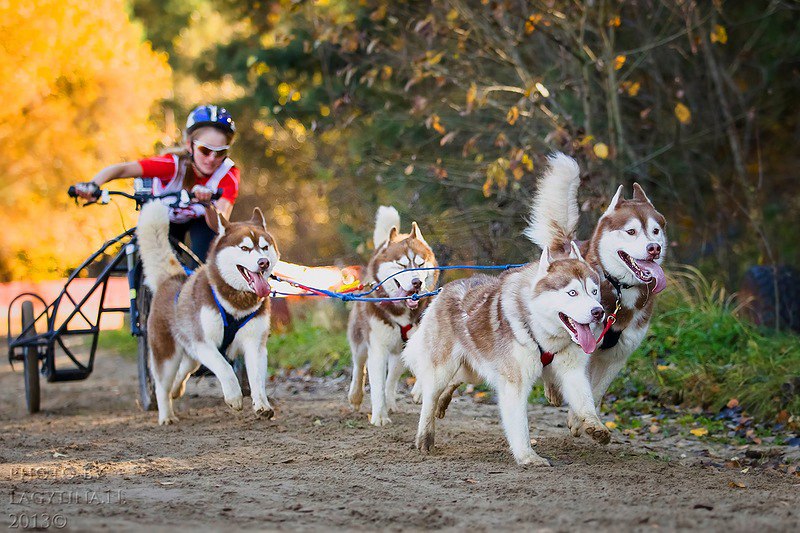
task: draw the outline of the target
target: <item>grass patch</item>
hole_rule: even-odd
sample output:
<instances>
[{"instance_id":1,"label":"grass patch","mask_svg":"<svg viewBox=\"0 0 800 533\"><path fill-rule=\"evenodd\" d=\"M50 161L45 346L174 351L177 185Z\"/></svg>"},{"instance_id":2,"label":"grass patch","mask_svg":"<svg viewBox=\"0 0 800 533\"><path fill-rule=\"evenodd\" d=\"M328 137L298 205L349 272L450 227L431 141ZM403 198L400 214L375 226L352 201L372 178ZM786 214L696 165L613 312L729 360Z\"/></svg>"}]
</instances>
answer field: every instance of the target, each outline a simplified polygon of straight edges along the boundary
<instances>
[{"instance_id":1,"label":"grass patch","mask_svg":"<svg viewBox=\"0 0 800 533\"><path fill-rule=\"evenodd\" d=\"M98 349L104 351L111 351L130 359L136 360L137 356L137 342L138 338L132 335L128 326L125 326L118 330L105 330L100 332L98 338Z\"/></svg>"},{"instance_id":2,"label":"grass patch","mask_svg":"<svg viewBox=\"0 0 800 533\"><path fill-rule=\"evenodd\" d=\"M350 352L345 330L341 328L335 328L329 329L317 326L311 319L294 320L293 326L290 331L285 332L271 336L268 342L268 349L270 366L278 368L299 368L306 367L315 374L329 374L343 369L349 365L351 360Z\"/></svg>"},{"instance_id":3,"label":"grass patch","mask_svg":"<svg viewBox=\"0 0 800 533\"><path fill-rule=\"evenodd\" d=\"M800 337L787 333L778 333L761 329L737 317L736 298L727 295L723 289L707 280L696 269L684 268L659 300L648 335L626 366L619 379L615 380L609 392L619 398L637 397L656 400L660 403L696 407L718 413L734 397L749 414L761 420L775 421L777 417L800 416Z\"/></svg>"}]
</instances>

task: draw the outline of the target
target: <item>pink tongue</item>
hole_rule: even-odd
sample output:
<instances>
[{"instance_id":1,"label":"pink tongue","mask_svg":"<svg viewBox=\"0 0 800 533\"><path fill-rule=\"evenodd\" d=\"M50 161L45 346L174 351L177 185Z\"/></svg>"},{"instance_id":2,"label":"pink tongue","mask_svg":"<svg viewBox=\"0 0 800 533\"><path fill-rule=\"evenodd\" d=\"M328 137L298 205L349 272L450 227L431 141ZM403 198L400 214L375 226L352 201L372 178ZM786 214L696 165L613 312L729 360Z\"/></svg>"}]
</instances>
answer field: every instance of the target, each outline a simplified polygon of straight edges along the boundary
<instances>
[{"instance_id":1,"label":"pink tongue","mask_svg":"<svg viewBox=\"0 0 800 533\"><path fill-rule=\"evenodd\" d=\"M252 282L253 288L258 297L265 297L269 296L270 292L270 286L268 282L265 278L263 274L255 272L251 272Z\"/></svg>"},{"instance_id":2,"label":"pink tongue","mask_svg":"<svg viewBox=\"0 0 800 533\"><path fill-rule=\"evenodd\" d=\"M655 285L652 290L654 294L662 291L666 286L666 279L664 271L659 264L654 261L642 260L635 260L636 264L643 270L649 272L652 278L655 279Z\"/></svg>"},{"instance_id":3,"label":"pink tongue","mask_svg":"<svg viewBox=\"0 0 800 533\"><path fill-rule=\"evenodd\" d=\"M575 324L578 342L586 354L591 354L595 350L597 342L589 326L585 324Z\"/></svg>"}]
</instances>

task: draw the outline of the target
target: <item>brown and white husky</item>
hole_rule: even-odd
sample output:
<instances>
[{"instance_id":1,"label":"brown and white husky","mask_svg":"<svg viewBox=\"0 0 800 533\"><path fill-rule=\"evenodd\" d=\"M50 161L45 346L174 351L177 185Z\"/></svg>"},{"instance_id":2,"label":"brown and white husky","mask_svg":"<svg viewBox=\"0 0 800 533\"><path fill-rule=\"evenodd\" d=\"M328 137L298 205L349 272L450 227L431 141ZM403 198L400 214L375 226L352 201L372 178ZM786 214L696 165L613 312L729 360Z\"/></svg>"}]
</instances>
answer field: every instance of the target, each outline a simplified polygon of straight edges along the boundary
<instances>
[{"instance_id":1,"label":"brown and white husky","mask_svg":"<svg viewBox=\"0 0 800 533\"><path fill-rule=\"evenodd\" d=\"M273 411L266 394L267 366L266 343L270 328L269 277L280 256L274 240L267 230L263 215L257 207L250 221L231 223L218 214L218 235L211 246L206 263L188 277L176 258L168 241L169 209L161 203L151 202L143 207L136 231L145 273L145 283L154 293L147 325L151 372L155 385L159 414L159 424L169 424L178 420L174 413L172 400L182 396L188 376L202 364L212 371L220 381L225 401L234 410L243 410L243 398L241 388L228 359L243 353L249 381L254 411L259 416L272 417Z\"/></svg>"},{"instance_id":2,"label":"brown and white husky","mask_svg":"<svg viewBox=\"0 0 800 533\"><path fill-rule=\"evenodd\" d=\"M599 220L590 240L581 244L587 262L604 275L601 287L603 308L610 314L618 307L616 321L607 333L590 359L589 370L594 402L598 409L608 387L633 352L640 344L647 333L656 295L666 287L666 278L661 266L666 250L665 218L656 210L639 185L634 182L632 199L622 199L623 186L619 187L606 210ZM536 196L531 211L531 222L525 234L536 244L551 251L563 250L574 237L579 215L577 199L577 191L580 184L579 169L576 161L560 152L549 157L550 166L540 180ZM552 404L561 405L563 391L549 373L545 372L544 378L546 395ZM581 426L575 422L572 411L567 422L576 437L581 434Z\"/></svg>"},{"instance_id":3,"label":"brown and white husky","mask_svg":"<svg viewBox=\"0 0 800 533\"><path fill-rule=\"evenodd\" d=\"M403 370L400 354L404 345L414 331L429 302L429 298L377 303L359 301L355 303L349 316L348 335L353 361L352 378L348 398L353 410L358 411L363 400L365 365L368 370L372 413L370 423L379 427L389 423L388 411L397 411L396 394L398 382ZM400 220L397 210L393 207L381 206L377 212L373 239L375 251L367 267L364 281L377 283L405 269L412 268L429 268L438 266L433 252L414 221L409 234L399 234ZM400 297L429 292L435 288L439 273L434 269L401 273L391 278L371 295L375 297Z\"/></svg>"},{"instance_id":4,"label":"brown and white husky","mask_svg":"<svg viewBox=\"0 0 800 533\"><path fill-rule=\"evenodd\" d=\"M601 443L609 442L610 433L597 416L586 371L590 354L597 344L592 329L603 316L599 291L600 277L584 260L574 246L568 258L552 259L546 250L539 261L494 277L479 275L447 284L423 317L419 329L403 351L403 359L415 375L422 404L415 446L428 452L434 445L435 416L442 419L454 388L461 381L486 382L496 390L503 427L515 460L522 465L547 465L548 461L535 453L530 444L527 410L528 397L545 364L558 381L566 398L581 421L585 431Z\"/></svg>"}]
</instances>

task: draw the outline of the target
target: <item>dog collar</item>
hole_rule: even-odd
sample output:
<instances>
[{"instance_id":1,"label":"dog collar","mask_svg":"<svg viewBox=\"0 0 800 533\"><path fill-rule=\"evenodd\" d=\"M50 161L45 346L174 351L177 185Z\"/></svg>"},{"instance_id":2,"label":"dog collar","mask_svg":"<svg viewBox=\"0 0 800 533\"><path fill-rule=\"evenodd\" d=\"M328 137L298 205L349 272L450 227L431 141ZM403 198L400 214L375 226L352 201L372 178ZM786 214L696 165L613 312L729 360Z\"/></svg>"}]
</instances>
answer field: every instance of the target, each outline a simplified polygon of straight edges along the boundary
<instances>
[{"instance_id":1,"label":"dog collar","mask_svg":"<svg viewBox=\"0 0 800 533\"><path fill-rule=\"evenodd\" d=\"M606 278L612 285L615 289L619 297L621 294L621 290L626 289L633 287L633 285L623 284L617 279L609 275L608 273L604 272Z\"/></svg>"},{"instance_id":2,"label":"dog collar","mask_svg":"<svg viewBox=\"0 0 800 533\"><path fill-rule=\"evenodd\" d=\"M551 352L544 350L539 343L535 341L538 348L540 352L540 357L543 367L548 365L552 363L555 354Z\"/></svg>"},{"instance_id":3,"label":"dog collar","mask_svg":"<svg viewBox=\"0 0 800 533\"><path fill-rule=\"evenodd\" d=\"M401 338L404 343L408 342L409 339L408 334L411 329L414 325L410 323L404 326L400 326L400 330Z\"/></svg>"}]
</instances>

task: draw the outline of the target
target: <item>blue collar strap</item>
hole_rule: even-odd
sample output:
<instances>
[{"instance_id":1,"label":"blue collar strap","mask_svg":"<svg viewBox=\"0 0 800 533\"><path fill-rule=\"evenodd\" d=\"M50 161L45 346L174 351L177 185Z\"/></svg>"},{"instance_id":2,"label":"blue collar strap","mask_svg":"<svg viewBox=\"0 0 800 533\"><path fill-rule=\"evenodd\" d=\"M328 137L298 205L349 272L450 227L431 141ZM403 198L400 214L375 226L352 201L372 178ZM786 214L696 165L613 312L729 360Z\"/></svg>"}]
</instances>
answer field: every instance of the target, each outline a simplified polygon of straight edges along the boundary
<instances>
[{"instance_id":1,"label":"blue collar strap","mask_svg":"<svg viewBox=\"0 0 800 533\"><path fill-rule=\"evenodd\" d=\"M223 339L221 345L217 347L224 356L232 343L238 331L247 324L250 320L256 316L261 309L260 307L248 315L238 319L232 316L221 304L212 286L211 290L214 301L217 306L223 321L224 329Z\"/></svg>"}]
</instances>

